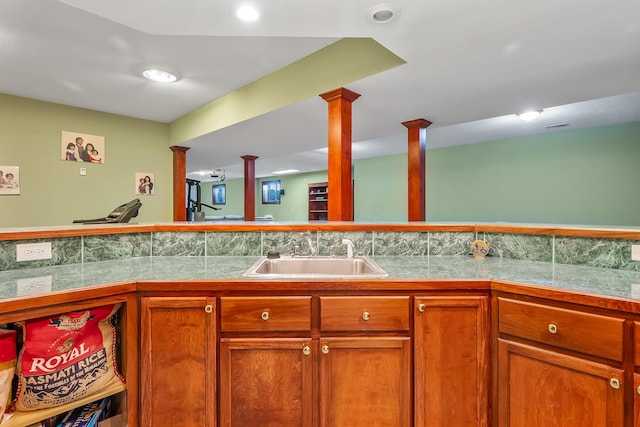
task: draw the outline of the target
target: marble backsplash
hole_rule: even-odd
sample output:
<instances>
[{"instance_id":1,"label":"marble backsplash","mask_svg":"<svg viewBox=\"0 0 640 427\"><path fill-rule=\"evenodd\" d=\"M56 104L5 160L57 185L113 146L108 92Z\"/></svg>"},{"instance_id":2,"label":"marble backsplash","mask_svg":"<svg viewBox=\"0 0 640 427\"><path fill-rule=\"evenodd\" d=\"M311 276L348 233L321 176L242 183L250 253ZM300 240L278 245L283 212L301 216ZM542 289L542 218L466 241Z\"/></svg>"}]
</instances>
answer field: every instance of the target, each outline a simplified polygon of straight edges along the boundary
<instances>
[{"instance_id":1,"label":"marble backsplash","mask_svg":"<svg viewBox=\"0 0 640 427\"><path fill-rule=\"evenodd\" d=\"M631 261L631 244L640 244L639 240L497 233L451 232L391 232L357 231L349 232L318 231L311 233L311 239L317 248L319 255L329 255L332 251L338 255L346 255L346 246L341 244L343 238L354 241L354 255L383 256L435 256L468 255L471 242L476 239L485 240L490 246L489 257L580 265L618 269L640 271L640 262ZM274 249L286 255L292 254L298 245L301 255L311 254L308 242L296 232L250 231L246 232L157 232L57 238L43 240L52 242L52 259L16 263L15 252L15 243L33 243L41 240L0 241L0 271L153 256L261 256Z\"/></svg>"}]
</instances>

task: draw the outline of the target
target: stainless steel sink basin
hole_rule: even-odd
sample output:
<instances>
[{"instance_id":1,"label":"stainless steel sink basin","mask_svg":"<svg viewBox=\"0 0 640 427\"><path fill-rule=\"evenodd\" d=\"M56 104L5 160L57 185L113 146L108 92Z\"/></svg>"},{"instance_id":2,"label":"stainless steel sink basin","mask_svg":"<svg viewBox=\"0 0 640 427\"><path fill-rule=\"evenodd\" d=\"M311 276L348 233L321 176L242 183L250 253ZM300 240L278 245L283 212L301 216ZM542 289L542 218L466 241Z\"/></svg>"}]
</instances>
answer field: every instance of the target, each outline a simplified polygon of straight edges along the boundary
<instances>
[{"instance_id":1,"label":"stainless steel sink basin","mask_svg":"<svg viewBox=\"0 0 640 427\"><path fill-rule=\"evenodd\" d=\"M314 256L312 257L284 257L273 259L262 257L244 273L245 277L269 279L308 278L376 278L387 277L387 273L368 257L362 256L354 256L354 258Z\"/></svg>"}]
</instances>

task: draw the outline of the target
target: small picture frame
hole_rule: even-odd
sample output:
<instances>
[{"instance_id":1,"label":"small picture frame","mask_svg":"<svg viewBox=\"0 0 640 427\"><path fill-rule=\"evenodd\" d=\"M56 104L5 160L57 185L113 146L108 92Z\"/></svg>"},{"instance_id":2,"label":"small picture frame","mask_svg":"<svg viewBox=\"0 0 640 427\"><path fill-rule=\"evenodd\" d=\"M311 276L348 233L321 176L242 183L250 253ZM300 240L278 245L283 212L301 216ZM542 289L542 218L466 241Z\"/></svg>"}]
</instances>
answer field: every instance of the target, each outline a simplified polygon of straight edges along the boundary
<instances>
[{"instance_id":1,"label":"small picture frame","mask_svg":"<svg viewBox=\"0 0 640 427\"><path fill-rule=\"evenodd\" d=\"M262 204L280 204L281 194L281 180L270 180L268 181L262 181Z\"/></svg>"},{"instance_id":2,"label":"small picture frame","mask_svg":"<svg viewBox=\"0 0 640 427\"><path fill-rule=\"evenodd\" d=\"M156 191L154 173L139 172L135 172L135 195L144 195L149 196L154 195Z\"/></svg>"},{"instance_id":3,"label":"small picture frame","mask_svg":"<svg viewBox=\"0 0 640 427\"><path fill-rule=\"evenodd\" d=\"M0 166L0 195L20 195L21 193L20 185L19 166Z\"/></svg>"},{"instance_id":4,"label":"small picture frame","mask_svg":"<svg viewBox=\"0 0 640 427\"><path fill-rule=\"evenodd\" d=\"M213 184L212 187L212 205L226 205L226 184Z\"/></svg>"}]
</instances>

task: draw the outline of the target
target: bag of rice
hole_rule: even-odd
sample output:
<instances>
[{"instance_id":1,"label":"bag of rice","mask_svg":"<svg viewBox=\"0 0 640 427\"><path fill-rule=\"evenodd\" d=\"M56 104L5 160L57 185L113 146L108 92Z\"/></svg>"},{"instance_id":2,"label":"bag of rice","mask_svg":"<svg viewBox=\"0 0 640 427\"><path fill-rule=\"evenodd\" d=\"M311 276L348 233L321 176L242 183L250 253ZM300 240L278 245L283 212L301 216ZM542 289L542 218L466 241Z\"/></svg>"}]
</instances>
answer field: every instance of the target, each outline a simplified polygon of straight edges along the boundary
<instances>
[{"instance_id":1,"label":"bag of rice","mask_svg":"<svg viewBox=\"0 0 640 427\"><path fill-rule=\"evenodd\" d=\"M116 331L114 319L121 304L115 304L38 319L33 319L17 323L23 334L23 343L18 360L18 386L15 402L15 409L23 411L29 411L53 407L71 402L100 391L114 382L124 382L117 368L115 349L116 343Z\"/></svg>"},{"instance_id":2,"label":"bag of rice","mask_svg":"<svg viewBox=\"0 0 640 427\"><path fill-rule=\"evenodd\" d=\"M16 330L0 329L0 421L12 399L12 384L14 376L16 364Z\"/></svg>"}]
</instances>

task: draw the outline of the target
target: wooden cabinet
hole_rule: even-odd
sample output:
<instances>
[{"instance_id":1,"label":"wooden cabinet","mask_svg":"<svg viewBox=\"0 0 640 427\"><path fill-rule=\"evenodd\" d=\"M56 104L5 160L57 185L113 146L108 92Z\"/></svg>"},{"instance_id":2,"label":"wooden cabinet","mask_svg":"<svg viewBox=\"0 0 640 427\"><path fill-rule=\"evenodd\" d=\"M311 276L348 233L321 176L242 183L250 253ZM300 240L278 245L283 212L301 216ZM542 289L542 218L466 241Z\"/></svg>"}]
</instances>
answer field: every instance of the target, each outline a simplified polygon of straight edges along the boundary
<instances>
[{"instance_id":1,"label":"wooden cabinet","mask_svg":"<svg viewBox=\"0 0 640 427\"><path fill-rule=\"evenodd\" d=\"M489 422L488 392L489 388L489 324L488 297L482 296L416 297L414 303L414 379L415 401L415 427L436 426L487 426Z\"/></svg>"},{"instance_id":2,"label":"wooden cabinet","mask_svg":"<svg viewBox=\"0 0 640 427\"><path fill-rule=\"evenodd\" d=\"M216 356L215 299L204 297L143 297L141 303L141 425L151 427L214 427L216 423Z\"/></svg>"},{"instance_id":3,"label":"wooden cabinet","mask_svg":"<svg viewBox=\"0 0 640 427\"><path fill-rule=\"evenodd\" d=\"M363 296L327 297L321 296L320 301L320 328L319 381L320 427L331 427L348 426L352 427L379 426L407 427L411 425L410 413L411 405L411 343L409 335L409 296Z\"/></svg>"},{"instance_id":4,"label":"wooden cabinet","mask_svg":"<svg viewBox=\"0 0 640 427\"><path fill-rule=\"evenodd\" d=\"M411 396L408 297L318 297L314 303L312 297L301 296L285 297L248 297L221 297L220 382L220 426L314 427L363 426L383 426L410 427ZM321 306L319 314L312 309L315 303ZM389 336L391 330L398 334Z\"/></svg>"},{"instance_id":5,"label":"wooden cabinet","mask_svg":"<svg viewBox=\"0 0 640 427\"><path fill-rule=\"evenodd\" d=\"M327 220L328 216L328 182L324 182L320 183L312 183L308 184L308 220L310 221Z\"/></svg>"},{"instance_id":6,"label":"wooden cabinet","mask_svg":"<svg viewBox=\"0 0 640 427\"><path fill-rule=\"evenodd\" d=\"M273 297L224 297L220 300L221 313L220 322L221 335L220 344L220 425L225 427L264 426L299 427L312 426L314 411L313 399L314 369L314 359L311 336L311 296Z\"/></svg>"},{"instance_id":7,"label":"wooden cabinet","mask_svg":"<svg viewBox=\"0 0 640 427\"><path fill-rule=\"evenodd\" d=\"M497 386L498 426L513 427L537 425L621 427L625 425L625 389L630 390L625 384L625 374L623 361L624 319L578 310L569 309L507 298L498 298Z\"/></svg>"}]
</instances>

